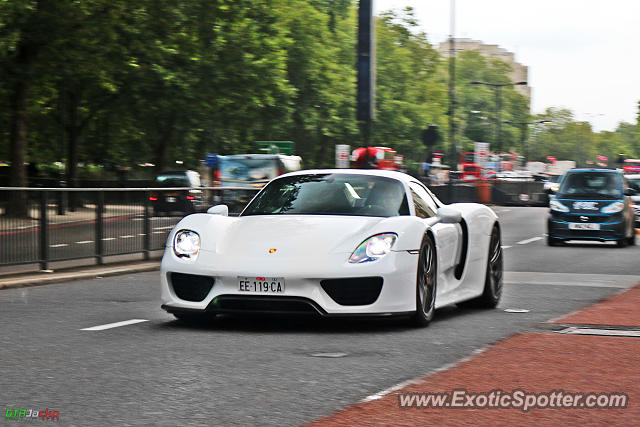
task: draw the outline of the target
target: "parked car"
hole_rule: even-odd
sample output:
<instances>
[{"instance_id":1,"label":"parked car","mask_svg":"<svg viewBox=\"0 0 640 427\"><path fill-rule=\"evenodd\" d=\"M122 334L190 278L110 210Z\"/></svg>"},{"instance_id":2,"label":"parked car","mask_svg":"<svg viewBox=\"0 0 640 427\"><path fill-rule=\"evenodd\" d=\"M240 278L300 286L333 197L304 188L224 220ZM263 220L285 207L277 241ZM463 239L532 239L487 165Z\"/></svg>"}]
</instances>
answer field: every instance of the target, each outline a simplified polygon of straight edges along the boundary
<instances>
[{"instance_id":1,"label":"parked car","mask_svg":"<svg viewBox=\"0 0 640 427\"><path fill-rule=\"evenodd\" d=\"M157 175L154 182L154 187L163 188L160 190L151 192L149 199L155 215L175 213L186 214L205 211L207 207L206 195L203 191L199 173L191 170L184 171L169 171L163 172Z\"/></svg>"},{"instance_id":2,"label":"parked car","mask_svg":"<svg viewBox=\"0 0 640 427\"><path fill-rule=\"evenodd\" d=\"M573 169L566 173L555 196L549 201L550 213L548 219L547 243L551 246L555 246L567 240L584 240L615 241L620 246L635 245L635 216L630 195L637 193L632 189L626 187L626 180L620 171L605 169Z\"/></svg>"}]
</instances>

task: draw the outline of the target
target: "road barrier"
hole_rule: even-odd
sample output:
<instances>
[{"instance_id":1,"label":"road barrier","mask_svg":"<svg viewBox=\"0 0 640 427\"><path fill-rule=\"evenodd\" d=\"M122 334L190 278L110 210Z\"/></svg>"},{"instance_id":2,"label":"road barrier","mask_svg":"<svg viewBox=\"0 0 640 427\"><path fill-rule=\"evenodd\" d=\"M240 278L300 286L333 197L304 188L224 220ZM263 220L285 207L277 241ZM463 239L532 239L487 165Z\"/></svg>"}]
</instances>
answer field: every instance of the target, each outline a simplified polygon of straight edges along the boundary
<instances>
[{"instance_id":1,"label":"road barrier","mask_svg":"<svg viewBox=\"0 0 640 427\"><path fill-rule=\"evenodd\" d=\"M429 187L436 196L444 203L461 203L468 202L501 205L534 206L548 206L548 196L544 189L544 184L540 182L530 181L515 181L491 180L466 183L456 183L454 182L442 185L433 185Z\"/></svg>"},{"instance_id":2,"label":"road barrier","mask_svg":"<svg viewBox=\"0 0 640 427\"><path fill-rule=\"evenodd\" d=\"M230 205L230 215L238 215L246 202L260 188L234 187L219 187L185 188L66 188L30 188L0 187L0 267L29 264L37 265L42 270L48 270L51 263L92 258L96 264L103 264L107 257L142 253L143 259L149 259L151 252L163 249L169 232L184 215L196 211L204 211L212 205L224 203ZM12 212L11 206L18 203L27 205L26 215L15 216ZM237 201L240 194L243 203Z\"/></svg>"}]
</instances>

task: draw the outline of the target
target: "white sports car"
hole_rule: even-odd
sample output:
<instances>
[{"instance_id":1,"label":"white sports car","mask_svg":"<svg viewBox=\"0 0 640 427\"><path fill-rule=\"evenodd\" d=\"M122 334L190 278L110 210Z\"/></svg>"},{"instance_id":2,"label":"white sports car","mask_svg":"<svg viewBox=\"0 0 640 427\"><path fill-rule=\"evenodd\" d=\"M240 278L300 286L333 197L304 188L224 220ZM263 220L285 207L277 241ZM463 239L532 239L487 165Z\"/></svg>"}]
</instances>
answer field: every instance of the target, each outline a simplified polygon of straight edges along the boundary
<instances>
[{"instance_id":1,"label":"white sports car","mask_svg":"<svg viewBox=\"0 0 640 427\"><path fill-rule=\"evenodd\" d=\"M312 313L328 316L410 315L416 325L427 325L432 318L435 309L449 304L467 302L476 306L495 307L501 297L503 268L500 229L497 217L491 209L481 204L467 203L444 205L419 181L406 174L391 171L330 169L299 171L282 175L270 182L255 196L238 217L229 217L227 206L214 206L206 213L189 215L182 219L169 234L161 268L162 308L181 319L226 313L269 312L290 313Z\"/></svg>"}]
</instances>

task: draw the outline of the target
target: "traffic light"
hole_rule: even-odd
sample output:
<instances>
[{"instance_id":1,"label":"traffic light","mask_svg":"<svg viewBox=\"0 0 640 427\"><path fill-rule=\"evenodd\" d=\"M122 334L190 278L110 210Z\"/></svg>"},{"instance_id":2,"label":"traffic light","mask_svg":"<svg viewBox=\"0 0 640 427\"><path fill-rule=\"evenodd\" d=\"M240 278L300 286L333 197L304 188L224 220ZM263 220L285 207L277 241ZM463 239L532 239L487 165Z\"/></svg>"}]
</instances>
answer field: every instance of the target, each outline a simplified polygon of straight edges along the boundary
<instances>
[{"instance_id":1,"label":"traffic light","mask_svg":"<svg viewBox=\"0 0 640 427\"><path fill-rule=\"evenodd\" d=\"M423 130L421 135L422 141L425 146L430 147L441 141L441 135L439 131L438 126L434 125L430 125L427 129Z\"/></svg>"}]
</instances>

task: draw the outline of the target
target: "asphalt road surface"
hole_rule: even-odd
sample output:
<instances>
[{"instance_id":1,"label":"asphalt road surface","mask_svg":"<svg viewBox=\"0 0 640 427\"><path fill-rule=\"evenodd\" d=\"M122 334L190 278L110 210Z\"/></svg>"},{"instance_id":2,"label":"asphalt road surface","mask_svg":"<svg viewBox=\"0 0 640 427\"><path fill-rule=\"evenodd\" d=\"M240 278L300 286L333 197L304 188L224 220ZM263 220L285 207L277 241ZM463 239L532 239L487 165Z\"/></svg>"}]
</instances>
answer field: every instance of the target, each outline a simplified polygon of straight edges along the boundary
<instances>
[{"instance_id":1,"label":"asphalt road surface","mask_svg":"<svg viewBox=\"0 0 640 427\"><path fill-rule=\"evenodd\" d=\"M475 310L447 307L437 311L435 320L427 329L408 328L401 319L360 320L271 317L225 318L195 327L182 324L160 309L158 272L147 273L0 291L0 401L5 408L50 409L59 411L60 425L95 426L114 425L297 425L317 419L402 382L444 368L497 341L519 332L547 329L544 322L580 309L640 282L639 247L618 248L605 243L547 248L544 238L546 208L495 208L501 219L505 254L505 288L502 302L496 310ZM108 328L101 326L123 321Z\"/></svg>"}]
</instances>

